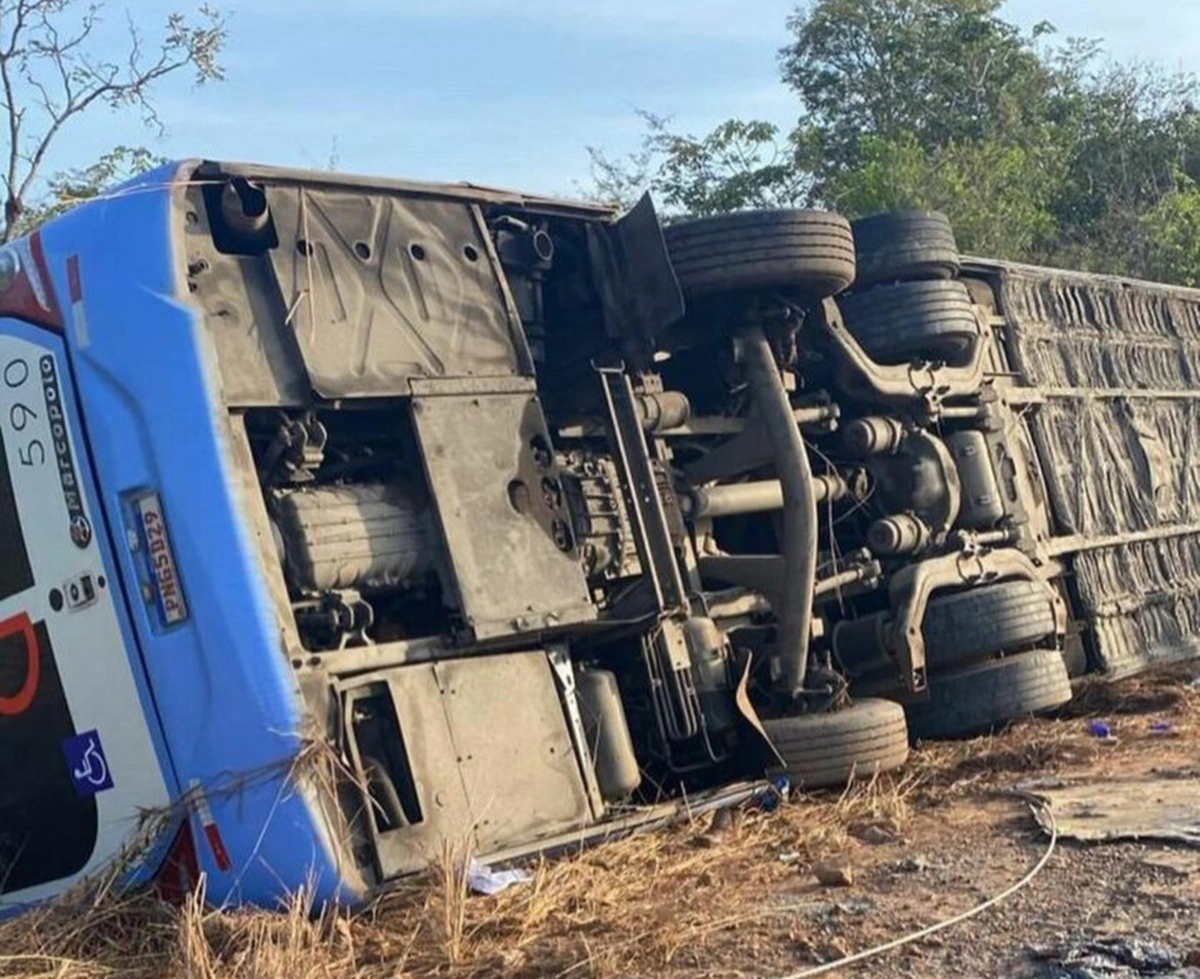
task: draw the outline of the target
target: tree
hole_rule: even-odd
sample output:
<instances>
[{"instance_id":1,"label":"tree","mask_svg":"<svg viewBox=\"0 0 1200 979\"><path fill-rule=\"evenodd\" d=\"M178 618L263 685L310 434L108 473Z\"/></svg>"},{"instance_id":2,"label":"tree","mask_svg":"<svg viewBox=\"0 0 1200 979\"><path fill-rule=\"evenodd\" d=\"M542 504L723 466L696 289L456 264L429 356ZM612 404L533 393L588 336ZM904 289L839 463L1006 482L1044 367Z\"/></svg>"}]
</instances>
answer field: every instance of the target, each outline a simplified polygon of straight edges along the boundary
<instances>
[{"instance_id":1,"label":"tree","mask_svg":"<svg viewBox=\"0 0 1200 979\"><path fill-rule=\"evenodd\" d=\"M614 160L595 148L588 148L592 164L595 198L628 207L648 186L658 194L669 212L699 216L750 207L763 208L791 206L804 201L809 193L808 179L795 167L795 147L774 124L757 120L728 120L702 138L672 132L669 119L642 112L647 131L642 147L622 160Z\"/></svg>"},{"instance_id":2,"label":"tree","mask_svg":"<svg viewBox=\"0 0 1200 979\"><path fill-rule=\"evenodd\" d=\"M150 44L132 20L128 24L120 56L97 53L103 5L75 0L0 0L0 87L7 124L2 162L5 203L0 239L7 241L41 212L31 209L31 198L39 188L52 151L73 120L100 107L138 112L148 126L162 130L152 98L157 82L182 70L192 70L197 85L223 77L218 58L227 33L224 16L204 5L192 15L170 13L160 38ZM141 151L120 146L90 168L58 176L58 189L76 192L102 178L118 175L123 165L140 160Z\"/></svg>"},{"instance_id":3,"label":"tree","mask_svg":"<svg viewBox=\"0 0 1200 979\"><path fill-rule=\"evenodd\" d=\"M1133 275L1177 265L1200 173L1200 90L1193 75L1163 71L1151 65L1105 63L1100 42L1084 39L1057 40L1053 26L1043 22L1027 33L999 17L1000 0L809 0L787 22L793 38L780 52L781 79L797 95L798 125L786 135L766 123L727 121L705 136L681 136L651 115L642 149L628 157L640 166L623 166L595 153L609 185L650 186L676 211L695 214L767 204L800 203L840 210L852 217L886 209L914 207L946 211L965 251ZM1176 265L1164 265L1166 253L1175 254Z\"/></svg>"},{"instance_id":4,"label":"tree","mask_svg":"<svg viewBox=\"0 0 1200 979\"><path fill-rule=\"evenodd\" d=\"M819 176L857 165L862 136L884 140L913 139L925 149L993 137L1002 132L1032 136L1030 125L1057 88L1058 78L1038 54L1035 42L1053 29L1043 22L1028 36L996 16L1001 0L821 0L795 12L787 23L795 38L781 53L782 80L797 94L803 115L800 128L809 151L803 161Z\"/></svg>"},{"instance_id":5,"label":"tree","mask_svg":"<svg viewBox=\"0 0 1200 979\"><path fill-rule=\"evenodd\" d=\"M1149 227L1143 218L1181 185L1181 178L1200 178L1200 117L1195 106L1199 92L1193 75L1168 73L1150 64L1111 64L1084 77L1060 139L1072 151L1053 205L1058 236L1055 258L1063 263L1145 275Z\"/></svg>"},{"instance_id":6,"label":"tree","mask_svg":"<svg viewBox=\"0 0 1200 979\"><path fill-rule=\"evenodd\" d=\"M89 165L57 172L46 179L46 195L34 205L26 205L14 229L19 232L34 228L80 203L101 195L107 189L167 161L144 147L133 147L118 145Z\"/></svg>"},{"instance_id":7,"label":"tree","mask_svg":"<svg viewBox=\"0 0 1200 979\"><path fill-rule=\"evenodd\" d=\"M1184 173L1178 172L1176 176L1176 186L1166 193L1141 219L1146 236L1146 254L1143 270L1148 277L1192 287L1200 286L1200 185Z\"/></svg>"},{"instance_id":8,"label":"tree","mask_svg":"<svg viewBox=\"0 0 1200 979\"><path fill-rule=\"evenodd\" d=\"M1057 165L1042 147L1025 147L993 139L965 140L927 149L910 133L891 139L867 137L856 147L858 166L842 168L825 179L823 204L855 217L895 209L937 210L951 215L959 244L973 253L1013 259L1043 257L1054 234L1053 196L1058 184L1053 177Z\"/></svg>"}]
</instances>

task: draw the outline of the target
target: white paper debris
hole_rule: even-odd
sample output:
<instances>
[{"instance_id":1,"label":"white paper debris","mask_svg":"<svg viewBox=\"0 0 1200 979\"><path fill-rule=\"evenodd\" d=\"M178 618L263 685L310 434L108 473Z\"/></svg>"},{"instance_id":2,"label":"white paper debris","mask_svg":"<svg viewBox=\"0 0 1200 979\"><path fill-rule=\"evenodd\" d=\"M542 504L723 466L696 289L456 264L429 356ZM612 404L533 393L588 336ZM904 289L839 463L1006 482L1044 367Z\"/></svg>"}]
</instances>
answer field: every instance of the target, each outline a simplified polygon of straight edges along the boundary
<instances>
[{"instance_id":1,"label":"white paper debris","mask_svg":"<svg viewBox=\"0 0 1200 979\"><path fill-rule=\"evenodd\" d=\"M484 895L494 895L515 884L527 882L532 876L526 871L518 869L498 871L472 858L467 869L467 882L473 892Z\"/></svg>"}]
</instances>

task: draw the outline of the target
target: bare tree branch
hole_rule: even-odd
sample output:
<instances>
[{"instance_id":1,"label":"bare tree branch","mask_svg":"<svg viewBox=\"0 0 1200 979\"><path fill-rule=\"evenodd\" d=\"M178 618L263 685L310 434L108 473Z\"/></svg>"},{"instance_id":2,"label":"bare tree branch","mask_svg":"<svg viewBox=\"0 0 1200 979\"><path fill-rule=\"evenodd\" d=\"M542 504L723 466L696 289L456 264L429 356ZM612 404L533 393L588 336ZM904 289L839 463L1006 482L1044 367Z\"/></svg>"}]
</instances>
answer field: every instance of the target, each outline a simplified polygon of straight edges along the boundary
<instances>
[{"instance_id":1,"label":"bare tree branch","mask_svg":"<svg viewBox=\"0 0 1200 979\"><path fill-rule=\"evenodd\" d=\"M124 55L114 60L92 52L104 9L103 2L84 3L80 0L0 0L0 83L7 120L7 144L4 160L5 215L0 240L8 241L24 224L30 194L42 179L45 166L62 133L72 121L100 105L115 109L138 110L144 124L161 132L163 127L151 96L158 81L183 69L192 68L196 85L223 77L218 58L226 36L226 17L204 4L192 14L172 13L167 18L160 37L150 46L138 25L129 19ZM107 159L122 160L140 152L119 146ZM111 169L101 160L97 173Z\"/></svg>"}]
</instances>

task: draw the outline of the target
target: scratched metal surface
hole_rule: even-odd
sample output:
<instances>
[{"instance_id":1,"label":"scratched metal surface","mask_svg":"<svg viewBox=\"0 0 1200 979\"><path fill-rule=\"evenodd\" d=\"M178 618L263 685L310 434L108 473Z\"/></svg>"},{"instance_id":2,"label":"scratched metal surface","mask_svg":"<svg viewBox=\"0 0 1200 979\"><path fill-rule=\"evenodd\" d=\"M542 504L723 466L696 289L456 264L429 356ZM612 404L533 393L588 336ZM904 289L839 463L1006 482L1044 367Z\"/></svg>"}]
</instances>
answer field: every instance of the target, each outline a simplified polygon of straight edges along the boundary
<instances>
[{"instance_id":1,"label":"scratched metal surface","mask_svg":"<svg viewBox=\"0 0 1200 979\"><path fill-rule=\"evenodd\" d=\"M1161 539L1124 542L1076 554L1071 562L1083 608L1105 670L1115 674L1131 673L1157 662L1189 658L1200 653L1200 472L1200 291L1048 269L1000 265L1000 299L1010 356L1023 384L1060 391L1034 410L1029 421L1043 461L1058 532L1091 539L1161 530Z\"/></svg>"}]
</instances>

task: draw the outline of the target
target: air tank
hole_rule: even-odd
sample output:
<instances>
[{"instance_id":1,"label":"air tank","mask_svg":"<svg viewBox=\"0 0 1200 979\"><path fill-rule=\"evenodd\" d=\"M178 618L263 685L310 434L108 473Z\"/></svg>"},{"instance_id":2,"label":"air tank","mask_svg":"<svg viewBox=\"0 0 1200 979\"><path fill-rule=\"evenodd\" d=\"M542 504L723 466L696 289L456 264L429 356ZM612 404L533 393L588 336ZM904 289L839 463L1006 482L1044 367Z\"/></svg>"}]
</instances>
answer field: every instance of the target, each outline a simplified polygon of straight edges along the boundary
<instances>
[{"instance_id":1,"label":"air tank","mask_svg":"<svg viewBox=\"0 0 1200 979\"><path fill-rule=\"evenodd\" d=\"M611 671L594 668L585 668L577 672L576 690L588 748L601 794L606 801L615 802L627 799L641 783L641 775L615 675Z\"/></svg>"}]
</instances>

